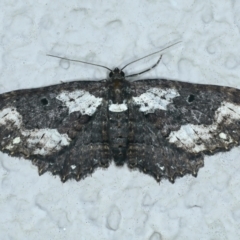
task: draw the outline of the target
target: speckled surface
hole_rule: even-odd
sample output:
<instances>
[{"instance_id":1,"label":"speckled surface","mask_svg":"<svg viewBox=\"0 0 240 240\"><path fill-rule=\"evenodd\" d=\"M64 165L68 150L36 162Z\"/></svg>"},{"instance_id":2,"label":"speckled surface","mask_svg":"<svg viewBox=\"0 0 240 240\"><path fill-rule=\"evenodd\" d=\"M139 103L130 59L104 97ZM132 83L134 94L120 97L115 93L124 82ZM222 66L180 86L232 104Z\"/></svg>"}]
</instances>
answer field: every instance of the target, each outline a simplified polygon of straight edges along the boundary
<instances>
[{"instance_id":1,"label":"speckled surface","mask_svg":"<svg viewBox=\"0 0 240 240\"><path fill-rule=\"evenodd\" d=\"M161 77L197 83L224 85L240 88L240 59L239 55L240 45L240 1L208 1L192 0L176 1L172 0L126 1L95 1L63 0L53 1L1 0L0 5L0 93L17 89L37 87L78 79L102 79L107 76L106 70L80 64L56 60L45 55L49 53L102 64L112 68L120 66L175 42L181 40L179 45L165 51L161 64L157 68L140 77L145 78ZM205 158L205 167L201 169L197 178L190 176L179 179L173 185L165 179L159 184L150 177L136 171L130 171L125 167L117 168L113 164L106 170L99 170L81 182L69 181L63 185L58 177L54 177L47 173L39 177L36 169L29 161L13 158L1 153L0 158L0 240L21 239L84 239L103 239L162 240L183 239L208 240L240 239L240 148L235 148L229 152ZM126 69L128 74L151 66L158 57L156 56L138 63Z\"/></svg>"}]
</instances>

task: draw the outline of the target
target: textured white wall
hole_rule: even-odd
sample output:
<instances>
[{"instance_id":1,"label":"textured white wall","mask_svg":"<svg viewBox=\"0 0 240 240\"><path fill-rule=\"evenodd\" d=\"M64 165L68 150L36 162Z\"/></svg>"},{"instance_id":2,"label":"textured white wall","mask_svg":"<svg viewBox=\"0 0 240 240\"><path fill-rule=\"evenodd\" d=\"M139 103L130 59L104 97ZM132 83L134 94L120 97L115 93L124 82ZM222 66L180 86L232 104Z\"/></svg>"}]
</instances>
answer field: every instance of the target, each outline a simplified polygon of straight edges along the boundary
<instances>
[{"instance_id":1,"label":"textured white wall","mask_svg":"<svg viewBox=\"0 0 240 240\"><path fill-rule=\"evenodd\" d=\"M160 77L198 83L225 85L240 88L239 52L240 48L240 1L169 0L129 1L57 0L53 1L1 0L0 5L0 93L17 89L37 87L78 79L103 79L107 74L105 70L75 63L70 63L47 57L46 53L51 53L106 65L111 68L125 64L179 40L181 44L165 51L161 64L155 69L140 78L155 78ZM120 239L144 240L177 239L205 239L227 239L236 240L240 239L240 148L235 148L229 152L205 158L205 167L201 169L197 178L189 176L177 180L174 185L165 180L158 185L154 179L136 171L129 171L127 167L117 168L113 164L106 170L97 170L93 175L80 182L69 181L63 185L58 177L54 177L47 173L39 177L36 168L28 161L11 157L0 153L0 239L77 239ZM126 69L128 73L147 68L159 57L155 56Z\"/></svg>"}]
</instances>

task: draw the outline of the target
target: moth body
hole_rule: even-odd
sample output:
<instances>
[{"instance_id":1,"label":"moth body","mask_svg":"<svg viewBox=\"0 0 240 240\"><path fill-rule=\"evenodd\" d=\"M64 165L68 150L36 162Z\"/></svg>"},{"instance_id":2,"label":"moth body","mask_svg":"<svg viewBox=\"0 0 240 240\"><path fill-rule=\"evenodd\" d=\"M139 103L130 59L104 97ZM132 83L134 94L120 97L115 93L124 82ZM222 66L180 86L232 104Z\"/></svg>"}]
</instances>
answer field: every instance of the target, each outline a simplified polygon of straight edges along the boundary
<instances>
[{"instance_id":1,"label":"moth body","mask_svg":"<svg viewBox=\"0 0 240 240\"><path fill-rule=\"evenodd\" d=\"M128 140L128 123L129 119L128 112L128 102L130 97L129 94L129 82L125 80L123 72L117 68L115 68L112 75L110 72L110 78L108 82L108 114L109 120L108 124L109 134L109 139L114 161L118 165L123 165L125 162L127 156L126 156Z\"/></svg>"}]
</instances>

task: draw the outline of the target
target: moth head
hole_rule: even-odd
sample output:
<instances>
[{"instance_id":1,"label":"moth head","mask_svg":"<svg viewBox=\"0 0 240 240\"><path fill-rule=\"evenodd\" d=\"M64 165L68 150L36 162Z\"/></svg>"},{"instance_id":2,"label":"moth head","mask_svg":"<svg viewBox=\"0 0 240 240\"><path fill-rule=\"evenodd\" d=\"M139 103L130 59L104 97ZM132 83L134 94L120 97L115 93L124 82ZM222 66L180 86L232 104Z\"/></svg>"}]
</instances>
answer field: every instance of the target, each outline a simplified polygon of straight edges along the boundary
<instances>
[{"instance_id":1,"label":"moth head","mask_svg":"<svg viewBox=\"0 0 240 240\"><path fill-rule=\"evenodd\" d=\"M115 80L123 80L125 76L124 72L120 69L118 68L116 68L110 72L109 75L110 80L114 81Z\"/></svg>"}]
</instances>

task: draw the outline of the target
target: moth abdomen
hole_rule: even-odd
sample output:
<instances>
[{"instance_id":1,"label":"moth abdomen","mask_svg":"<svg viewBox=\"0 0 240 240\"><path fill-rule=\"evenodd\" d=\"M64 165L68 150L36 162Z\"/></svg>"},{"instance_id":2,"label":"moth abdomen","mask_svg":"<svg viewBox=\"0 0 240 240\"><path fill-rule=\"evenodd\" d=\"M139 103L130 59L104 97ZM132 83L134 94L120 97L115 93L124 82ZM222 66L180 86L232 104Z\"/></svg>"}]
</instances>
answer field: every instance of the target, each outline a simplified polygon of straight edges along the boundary
<instances>
[{"instance_id":1,"label":"moth abdomen","mask_svg":"<svg viewBox=\"0 0 240 240\"><path fill-rule=\"evenodd\" d=\"M126 159L127 144L128 132L128 113L127 111L119 112L113 112L109 111L109 119L110 119L108 128L109 140L114 160L117 165L122 165L125 163Z\"/></svg>"}]
</instances>

